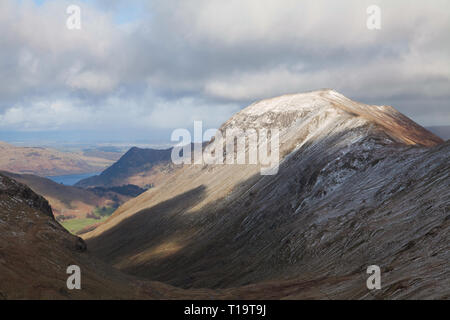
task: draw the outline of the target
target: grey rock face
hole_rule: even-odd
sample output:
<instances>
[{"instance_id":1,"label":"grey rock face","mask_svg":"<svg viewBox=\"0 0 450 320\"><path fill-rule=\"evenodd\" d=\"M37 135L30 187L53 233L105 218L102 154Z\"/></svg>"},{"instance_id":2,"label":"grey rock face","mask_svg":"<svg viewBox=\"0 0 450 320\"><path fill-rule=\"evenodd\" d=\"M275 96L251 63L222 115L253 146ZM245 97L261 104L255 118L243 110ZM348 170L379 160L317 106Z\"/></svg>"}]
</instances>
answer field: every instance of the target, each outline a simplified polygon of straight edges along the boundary
<instances>
[{"instance_id":1,"label":"grey rock face","mask_svg":"<svg viewBox=\"0 0 450 320\"><path fill-rule=\"evenodd\" d=\"M53 219L54 217L52 209L47 200L41 196L35 193L27 186L5 176L0 173L0 195L4 194L13 197L15 197L26 202L30 207L38 210L44 213Z\"/></svg>"}]
</instances>

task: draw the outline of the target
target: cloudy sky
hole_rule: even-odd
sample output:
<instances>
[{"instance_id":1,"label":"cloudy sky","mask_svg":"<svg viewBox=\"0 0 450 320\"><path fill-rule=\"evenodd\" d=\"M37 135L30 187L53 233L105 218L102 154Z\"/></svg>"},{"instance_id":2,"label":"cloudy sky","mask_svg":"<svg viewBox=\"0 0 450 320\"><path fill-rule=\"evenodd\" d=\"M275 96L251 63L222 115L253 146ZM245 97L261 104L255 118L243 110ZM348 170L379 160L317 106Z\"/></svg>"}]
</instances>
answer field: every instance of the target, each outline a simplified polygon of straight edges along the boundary
<instances>
[{"instance_id":1,"label":"cloudy sky","mask_svg":"<svg viewBox=\"0 0 450 320\"><path fill-rule=\"evenodd\" d=\"M450 4L449 0L413 1L397 1L239 0L168 0L128 1L0 0L0 140L14 141L27 140L104 142L109 141L168 141L173 128L191 128L194 120L203 120L207 127L217 127L234 113L255 100L287 93L303 92L323 88L333 88L349 97L366 103L391 105L424 126L450 125ZM81 30L70 30L66 27L67 7L76 3L81 9ZM368 30L366 9L371 3L381 7L381 30Z\"/></svg>"}]
</instances>

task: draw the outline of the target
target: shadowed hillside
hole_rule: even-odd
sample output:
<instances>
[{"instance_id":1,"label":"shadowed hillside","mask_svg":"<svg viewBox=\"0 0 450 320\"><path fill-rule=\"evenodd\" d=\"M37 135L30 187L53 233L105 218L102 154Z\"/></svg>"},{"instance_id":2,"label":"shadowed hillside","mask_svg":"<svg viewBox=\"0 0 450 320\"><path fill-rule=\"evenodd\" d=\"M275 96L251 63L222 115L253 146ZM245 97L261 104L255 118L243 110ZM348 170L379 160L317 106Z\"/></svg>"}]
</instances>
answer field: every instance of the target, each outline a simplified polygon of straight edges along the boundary
<instances>
[{"instance_id":1,"label":"shadowed hillside","mask_svg":"<svg viewBox=\"0 0 450 320\"><path fill-rule=\"evenodd\" d=\"M329 285L328 281L306 282L305 281L269 283L215 291L207 289L184 290L161 283L148 281L125 275L96 259L90 252L83 240L70 234L54 220L51 208L46 200L24 185L0 174L0 299L164 299L280 299L284 297L323 297L317 289ZM67 276L66 269L68 265L78 265L81 270L81 290L68 290L66 284ZM348 279L336 279L332 282L344 281Z\"/></svg>"},{"instance_id":2,"label":"shadowed hillside","mask_svg":"<svg viewBox=\"0 0 450 320\"><path fill-rule=\"evenodd\" d=\"M161 176L171 172L172 166L170 161L171 157L171 149L160 150L152 149L142 149L133 147L115 163L100 174L83 180L77 183L76 186L83 187L103 187L120 186L128 184L133 184L143 187L148 184L159 182Z\"/></svg>"},{"instance_id":3,"label":"shadowed hillside","mask_svg":"<svg viewBox=\"0 0 450 320\"><path fill-rule=\"evenodd\" d=\"M0 299L158 299L202 299L219 297L219 294L208 290L201 290L187 291L156 282L143 281L123 274L98 260L90 254L83 240L70 234L54 219L52 210L47 201L26 186L0 174ZM66 282L68 275L65 269L70 265L80 266L82 278L82 290L67 290Z\"/></svg>"}]
</instances>

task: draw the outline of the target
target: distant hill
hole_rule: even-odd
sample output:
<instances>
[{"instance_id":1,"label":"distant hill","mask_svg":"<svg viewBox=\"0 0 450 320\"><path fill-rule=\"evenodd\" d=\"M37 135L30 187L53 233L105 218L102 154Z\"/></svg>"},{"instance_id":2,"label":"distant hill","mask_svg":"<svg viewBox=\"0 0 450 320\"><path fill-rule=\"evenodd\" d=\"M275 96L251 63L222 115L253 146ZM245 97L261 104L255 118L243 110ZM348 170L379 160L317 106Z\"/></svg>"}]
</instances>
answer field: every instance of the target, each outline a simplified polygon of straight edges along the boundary
<instances>
[{"instance_id":1,"label":"distant hill","mask_svg":"<svg viewBox=\"0 0 450 320\"><path fill-rule=\"evenodd\" d=\"M106 159L110 160L115 161L119 160L122 155L123 155L125 150L123 151L120 149L116 147L105 146L105 147L100 146L98 147L94 147L82 150L84 156L91 157L93 157Z\"/></svg>"},{"instance_id":2,"label":"distant hill","mask_svg":"<svg viewBox=\"0 0 450 320\"><path fill-rule=\"evenodd\" d=\"M99 172L103 170L115 161L103 157L104 154L88 154L69 152L63 152L48 148L32 147L18 147L4 142L0 142L0 170L24 174L33 174L41 176L52 176L76 174L92 172ZM111 158L113 154L106 154Z\"/></svg>"},{"instance_id":3,"label":"distant hill","mask_svg":"<svg viewBox=\"0 0 450 320\"><path fill-rule=\"evenodd\" d=\"M115 163L108 168L99 175L95 176L79 181L76 186L85 188L90 187L107 187L120 186L130 184L136 185L141 187L145 187L150 184L157 182L164 176L173 170L173 166L171 160L171 149L157 150L159 149L145 149L134 147L127 152Z\"/></svg>"},{"instance_id":4,"label":"distant hill","mask_svg":"<svg viewBox=\"0 0 450 320\"><path fill-rule=\"evenodd\" d=\"M436 135L440 137L445 140L449 140L450 138L450 126L434 126L432 127L428 127L427 129Z\"/></svg>"}]
</instances>

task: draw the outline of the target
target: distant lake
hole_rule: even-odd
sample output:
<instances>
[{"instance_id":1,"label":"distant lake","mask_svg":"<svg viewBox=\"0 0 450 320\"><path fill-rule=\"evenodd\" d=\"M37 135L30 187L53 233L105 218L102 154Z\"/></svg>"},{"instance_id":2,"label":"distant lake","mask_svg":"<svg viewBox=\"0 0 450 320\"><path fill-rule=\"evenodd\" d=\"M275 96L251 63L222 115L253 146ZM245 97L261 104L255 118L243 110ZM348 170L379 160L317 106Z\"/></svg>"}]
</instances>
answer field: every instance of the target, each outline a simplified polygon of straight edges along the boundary
<instances>
[{"instance_id":1,"label":"distant lake","mask_svg":"<svg viewBox=\"0 0 450 320\"><path fill-rule=\"evenodd\" d=\"M80 174L68 175L56 176L52 176L46 177L49 179L59 184L67 185L68 186L72 186L74 185L81 180L84 179L97 175L98 175L102 172L97 172L93 173L88 173Z\"/></svg>"}]
</instances>

